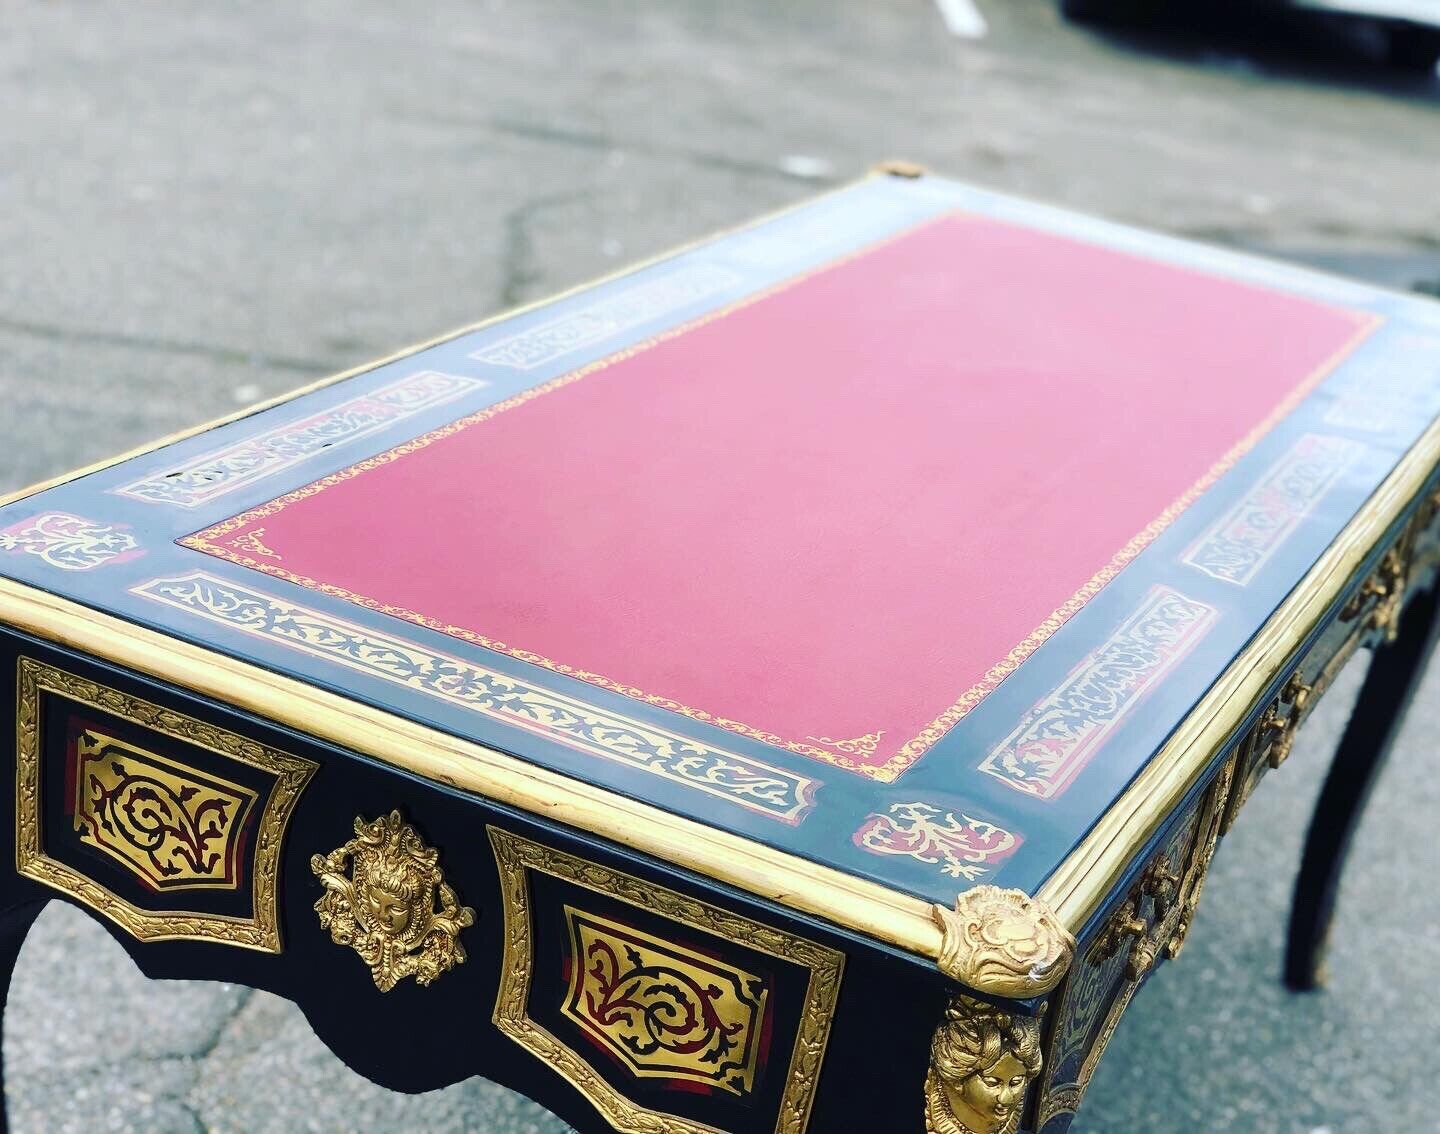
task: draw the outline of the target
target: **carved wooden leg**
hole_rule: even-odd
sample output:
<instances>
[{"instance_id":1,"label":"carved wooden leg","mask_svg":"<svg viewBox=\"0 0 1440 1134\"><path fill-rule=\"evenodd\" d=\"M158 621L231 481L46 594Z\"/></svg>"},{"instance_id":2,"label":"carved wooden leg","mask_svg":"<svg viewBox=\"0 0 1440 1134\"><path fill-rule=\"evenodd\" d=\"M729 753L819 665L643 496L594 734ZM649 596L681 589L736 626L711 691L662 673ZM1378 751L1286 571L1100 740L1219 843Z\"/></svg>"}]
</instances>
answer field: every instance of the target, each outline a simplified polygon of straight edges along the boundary
<instances>
[{"instance_id":1,"label":"carved wooden leg","mask_svg":"<svg viewBox=\"0 0 1440 1134\"><path fill-rule=\"evenodd\" d=\"M1440 591L1439 587L1415 597L1402 617L1395 640L1377 649L1358 701L1339 746L1312 819L1294 894L1284 975L1286 985L1297 991L1311 990L1323 981L1323 956L1345 857L1370 791L1398 733L1440 631Z\"/></svg>"},{"instance_id":2,"label":"carved wooden leg","mask_svg":"<svg viewBox=\"0 0 1440 1134\"><path fill-rule=\"evenodd\" d=\"M3 1034L3 1023L4 1009L14 965L23 942L33 922L46 903L42 900L29 902L9 909L0 914L0 1034ZM3 1055L0 1055L0 1134L9 1130L3 1087Z\"/></svg>"}]
</instances>

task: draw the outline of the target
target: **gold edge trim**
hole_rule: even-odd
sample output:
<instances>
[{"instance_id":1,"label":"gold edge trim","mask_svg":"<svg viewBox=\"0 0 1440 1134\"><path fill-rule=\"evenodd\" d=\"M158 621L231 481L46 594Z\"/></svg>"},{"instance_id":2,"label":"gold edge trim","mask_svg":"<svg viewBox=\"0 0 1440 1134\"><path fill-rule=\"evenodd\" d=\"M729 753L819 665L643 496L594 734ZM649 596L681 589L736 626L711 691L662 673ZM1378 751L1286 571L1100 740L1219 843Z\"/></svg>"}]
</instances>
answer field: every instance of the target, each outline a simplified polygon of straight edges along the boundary
<instances>
[{"instance_id":1,"label":"gold edge trim","mask_svg":"<svg viewBox=\"0 0 1440 1134\"><path fill-rule=\"evenodd\" d=\"M1200 776L1213 754L1225 744L1264 691L1286 668L1305 638L1356 577L1364 561L1423 488L1440 460L1440 421L1434 421L1247 646L1228 667L1157 754L1084 839L1035 892L1077 933L1106 897L1127 865Z\"/></svg>"},{"instance_id":2,"label":"gold edge trim","mask_svg":"<svg viewBox=\"0 0 1440 1134\"><path fill-rule=\"evenodd\" d=\"M594 892L634 905L615 885L616 879L637 891L652 909L660 905L657 895L671 899L676 906L662 914L680 924L809 969L806 993L774 1134L803 1134L808 1124L844 972L845 955L833 949L610 868L603 867L491 826L486 826L500 875L505 939L501 978L492 1020L501 1031L560 1074L624 1134L723 1134L715 1128L643 1108L621 1095L564 1044L525 1013L534 963L527 870L537 870ZM790 951L780 953L772 942L777 936Z\"/></svg>"},{"instance_id":3,"label":"gold edge trim","mask_svg":"<svg viewBox=\"0 0 1440 1134\"><path fill-rule=\"evenodd\" d=\"M698 238L684 242L610 272L534 300L505 309L476 322L466 324L385 355L195 425L188 426L115 455L0 495L0 507L83 477L294 400L334 384L403 359L474 332L621 279L730 236L756 228L825 199L836 196L888 174L874 168L849 181L735 225L720 228Z\"/></svg>"},{"instance_id":4,"label":"gold edge trim","mask_svg":"<svg viewBox=\"0 0 1440 1134\"><path fill-rule=\"evenodd\" d=\"M65 893L116 923L140 941L203 939L269 953L281 953L278 906L279 853L288 822L300 795L319 765L247 738L21 655L16 668L17 707L16 716L15 862L18 873ZM41 845L40 736L39 704L41 692L49 692L271 774L275 777L257 830L253 865L252 916L244 919L228 915L142 910L73 868L46 855ZM235 751L226 751L187 735L205 730L236 740ZM139 713L165 714L172 728L141 719ZM118 698L116 705L100 703L101 692Z\"/></svg>"},{"instance_id":5,"label":"gold edge trim","mask_svg":"<svg viewBox=\"0 0 1440 1134\"><path fill-rule=\"evenodd\" d=\"M579 829L929 959L939 957L942 936L931 915L931 904L919 898L589 784L266 669L163 634L10 579L0 578L0 621L18 630L120 665L421 776Z\"/></svg>"}]
</instances>

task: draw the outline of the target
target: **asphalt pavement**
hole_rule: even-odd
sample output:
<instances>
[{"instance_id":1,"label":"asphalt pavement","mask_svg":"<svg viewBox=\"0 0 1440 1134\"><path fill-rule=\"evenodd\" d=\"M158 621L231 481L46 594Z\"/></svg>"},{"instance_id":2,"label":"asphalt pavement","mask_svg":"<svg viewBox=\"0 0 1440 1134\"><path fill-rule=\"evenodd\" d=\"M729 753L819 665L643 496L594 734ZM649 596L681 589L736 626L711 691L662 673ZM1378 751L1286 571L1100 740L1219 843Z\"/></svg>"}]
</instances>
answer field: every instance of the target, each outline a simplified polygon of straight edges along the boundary
<instances>
[{"instance_id":1,"label":"asphalt pavement","mask_svg":"<svg viewBox=\"0 0 1440 1134\"><path fill-rule=\"evenodd\" d=\"M1400 76L1375 65L1363 36L1310 27L1100 34L1065 26L1045 0L979 0L989 33L977 40L956 36L926 0L617 4L557 0L401 5L375 0L176 6L0 0L0 492L76 466L573 283L854 176L880 157L905 156L952 175L1182 235L1290 255L1402 285L1440 286L1440 80ZM1278 985L1285 908L1307 816L1358 674L1325 700L1284 769L1267 780L1222 848L1183 959L1163 968L1129 1010L1085 1099L1079 1132L1324 1133L1439 1130L1430 1094L1440 1065L1440 885L1437 671L1428 682L1361 829L1341 903L1327 992L1296 998ZM461 1131L556 1134L566 1128L533 1103L478 1079L424 1096L395 1096L360 1079L327 1054L296 1009L268 995L210 983L146 982L104 930L57 902L37 922L17 965L4 1032L7 1093L16 1131Z\"/></svg>"}]
</instances>

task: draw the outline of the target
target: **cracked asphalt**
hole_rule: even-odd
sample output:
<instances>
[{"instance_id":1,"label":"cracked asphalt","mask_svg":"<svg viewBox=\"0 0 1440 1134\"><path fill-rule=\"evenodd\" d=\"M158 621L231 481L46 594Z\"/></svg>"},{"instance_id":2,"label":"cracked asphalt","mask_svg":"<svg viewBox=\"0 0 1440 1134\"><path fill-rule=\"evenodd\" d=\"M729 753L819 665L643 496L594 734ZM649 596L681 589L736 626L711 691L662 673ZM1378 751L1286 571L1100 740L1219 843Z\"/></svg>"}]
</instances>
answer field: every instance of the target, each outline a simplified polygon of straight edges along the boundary
<instances>
[{"instance_id":1,"label":"cracked asphalt","mask_svg":"<svg viewBox=\"0 0 1440 1134\"><path fill-rule=\"evenodd\" d=\"M979 0L991 30L983 41L954 39L924 0L620 4L549 0L404 6L368 0L174 7L4 0L0 57L0 492L59 472L568 285L851 177L879 158L904 155L948 174L1172 232L1297 257L1401 286L1440 287L1440 82L1379 70L1363 37L1317 25L1105 35L1064 26L1046 0ZM1426 1008L1440 982L1440 855L1430 819L1440 808L1432 739L1440 725L1440 672L1430 678L1359 834L1334 937L1329 991L1297 999L1277 984L1285 907L1306 820L1358 674L1350 674L1303 732L1293 759L1263 786L1218 856L1201 914L1181 961L1165 967L1130 1009L1092 1085L1077 1131L1347 1132L1440 1130L1429 1099L1440 1047L1440 1016ZM427 1096L396 1096L362 1080L331 1058L288 1003L229 985L144 981L112 939L77 910L53 903L30 934L16 969L4 1031L7 1095L16 1131L460 1131L554 1134L566 1128L530 1101L478 1079Z\"/></svg>"}]
</instances>

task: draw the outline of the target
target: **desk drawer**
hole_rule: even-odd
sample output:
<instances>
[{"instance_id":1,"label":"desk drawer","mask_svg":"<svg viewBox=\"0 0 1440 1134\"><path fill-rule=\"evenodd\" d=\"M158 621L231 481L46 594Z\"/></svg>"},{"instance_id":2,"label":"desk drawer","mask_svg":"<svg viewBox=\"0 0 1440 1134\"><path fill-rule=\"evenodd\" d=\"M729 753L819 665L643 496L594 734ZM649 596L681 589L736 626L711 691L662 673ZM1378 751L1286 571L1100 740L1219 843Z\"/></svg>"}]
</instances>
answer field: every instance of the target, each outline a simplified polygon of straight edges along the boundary
<instances>
[{"instance_id":1,"label":"desk drawer","mask_svg":"<svg viewBox=\"0 0 1440 1134\"><path fill-rule=\"evenodd\" d=\"M282 950L277 903L280 847L293 810L317 764L29 656L17 659L16 864L21 874L72 896L113 920L138 940L203 939L270 952Z\"/></svg>"},{"instance_id":2,"label":"desk drawer","mask_svg":"<svg viewBox=\"0 0 1440 1134\"><path fill-rule=\"evenodd\" d=\"M805 1128L840 989L845 956L832 948L493 826L488 832L499 868L504 906L505 953L493 1019L498 1029L577 1087L617 1130L710 1131L757 1127L781 1133Z\"/></svg>"}]
</instances>

